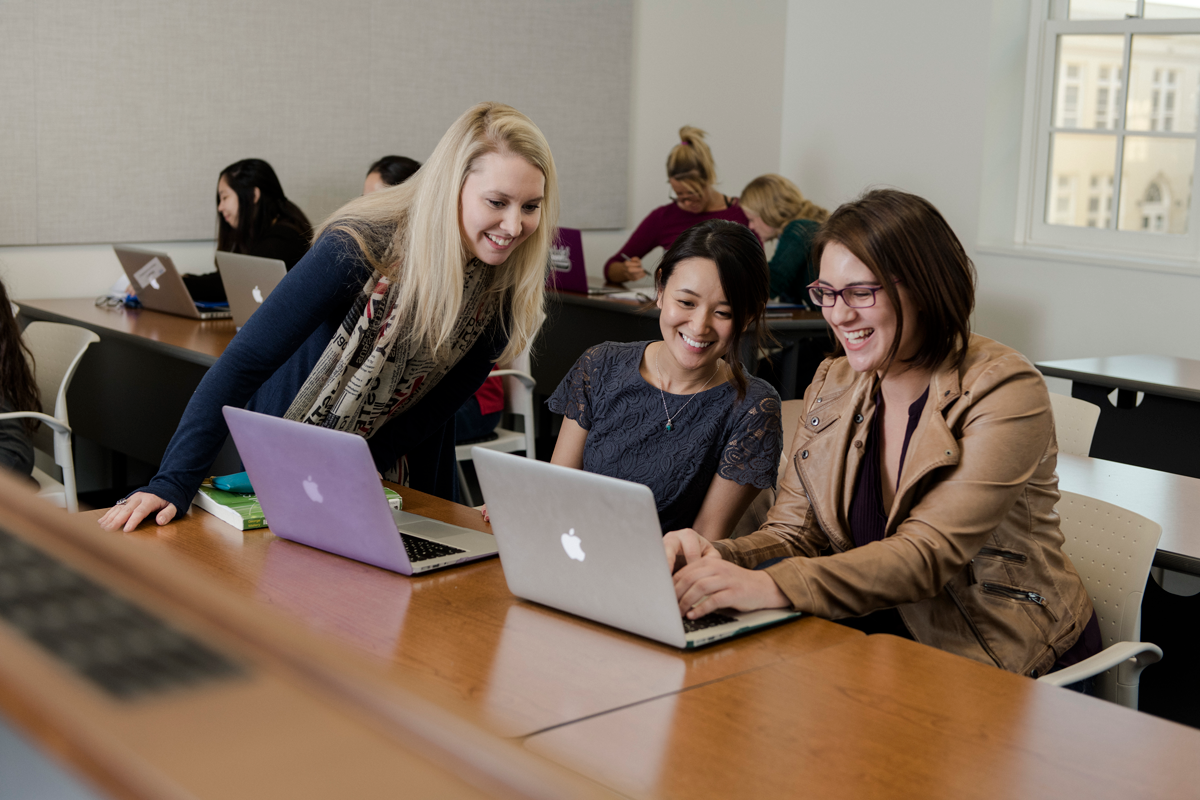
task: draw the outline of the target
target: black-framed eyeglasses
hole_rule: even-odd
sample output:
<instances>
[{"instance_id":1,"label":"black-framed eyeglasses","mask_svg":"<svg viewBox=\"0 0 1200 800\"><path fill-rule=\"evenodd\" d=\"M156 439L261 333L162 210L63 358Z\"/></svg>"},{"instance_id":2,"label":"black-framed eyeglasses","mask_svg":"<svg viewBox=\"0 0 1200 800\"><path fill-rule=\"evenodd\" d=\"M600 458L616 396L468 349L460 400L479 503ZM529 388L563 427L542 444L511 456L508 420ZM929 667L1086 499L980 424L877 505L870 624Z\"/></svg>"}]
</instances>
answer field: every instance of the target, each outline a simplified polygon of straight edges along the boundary
<instances>
[{"instance_id":1,"label":"black-framed eyeglasses","mask_svg":"<svg viewBox=\"0 0 1200 800\"><path fill-rule=\"evenodd\" d=\"M814 305L827 308L832 307L836 304L837 297L841 296L846 306L852 308L867 308L875 305L877 292L884 288L880 286L852 286L837 290L814 284L808 287L809 297Z\"/></svg>"}]
</instances>

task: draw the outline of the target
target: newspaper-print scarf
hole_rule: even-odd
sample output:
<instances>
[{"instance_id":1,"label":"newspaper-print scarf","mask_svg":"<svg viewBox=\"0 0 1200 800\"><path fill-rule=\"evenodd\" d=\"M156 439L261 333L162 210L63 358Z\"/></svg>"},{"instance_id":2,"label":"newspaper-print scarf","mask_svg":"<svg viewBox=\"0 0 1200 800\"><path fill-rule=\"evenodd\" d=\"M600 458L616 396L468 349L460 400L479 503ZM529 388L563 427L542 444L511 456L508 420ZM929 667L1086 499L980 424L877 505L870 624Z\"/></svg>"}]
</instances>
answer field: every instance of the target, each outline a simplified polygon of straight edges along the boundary
<instances>
[{"instance_id":1,"label":"newspaper-print scarf","mask_svg":"<svg viewBox=\"0 0 1200 800\"><path fill-rule=\"evenodd\" d=\"M466 265L461 310L450 339L440 356L425 344L400 336L406 322L398 317L397 286L377 271L368 284L374 288L359 296L284 416L290 420L356 433L368 439L390 419L413 406L452 369L477 340L496 314L496 303L487 295L494 272L475 259Z\"/></svg>"}]
</instances>

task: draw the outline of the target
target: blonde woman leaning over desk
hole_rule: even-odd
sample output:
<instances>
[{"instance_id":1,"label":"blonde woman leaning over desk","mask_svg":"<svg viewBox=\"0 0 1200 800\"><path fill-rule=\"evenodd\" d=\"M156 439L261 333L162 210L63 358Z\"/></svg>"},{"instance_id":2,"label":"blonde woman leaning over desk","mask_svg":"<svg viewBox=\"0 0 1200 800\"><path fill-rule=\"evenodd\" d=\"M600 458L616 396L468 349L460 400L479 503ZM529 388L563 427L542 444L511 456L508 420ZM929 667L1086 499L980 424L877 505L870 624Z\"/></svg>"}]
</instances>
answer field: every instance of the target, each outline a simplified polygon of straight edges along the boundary
<instances>
[{"instance_id":1,"label":"blonde woman leaning over desk","mask_svg":"<svg viewBox=\"0 0 1200 800\"><path fill-rule=\"evenodd\" d=\"M922 198L892 190L872 192L834 212L813 243L821 274L809 291L836 337L839 356L824 362L804 397L806 411L776 501L760 531L715 545L691 530L672 531L663 540L670 560L682 555L687 563L674 574L681 611L694 619L722 606L741 610L787 606L830 619L858 618L856 627L893 633L1014 672L1035 676L1075 663L1100 649L1099 630L1088 595L1063 548L1057 513L1056 442L1048 394L1042 376L1018 351L969 332L974 296L974 268L941 214Z\"/></svg>"},{"instance_id":2,"label":"blonde woman leaning over desk","mask_svg":"<svg viewBox=\"0 0 1200 800\"><path fill-rule=\"evenodd\" d=\"M619 254L612 256L603 268L606 280L616 283L641 279L647 274L642 265L642 258L656 247L668 249L682 232L695 225L711 219L721 219L745 225L748 221L736 198L726 197L715 188L716 172L712 154L705 140L705 131L685 125L679 132L680 142L673 147L667 159L667 174L670 187L669 203L653 210L639 225Z\"/></svg>"},{"instance_id":3,"label":"blonde woman leaning over desk","mask_svg":"<svg viewBox=\"0 0 1200 800\"><path fill-rule=\"evenodd\" d=\"M485 102L468 110L448 130L425 165L405 184L350 201L319 229L313 249L290 271L211 368L195 392L152 483L114 507L100 521L105 528L131 530L150 514L162 525L186 509L227 435L220 407L231 405L356 433L367 438L379 472L393 480L405 478L404 456L436 436L441 455L433 475L442 483L429 489L448 497L456 475L450 421L456 409L482 384L496 359L514 357L534 338L543 320L544 274L558 211L556 172L547 141L531 120L508 106ZM370 384L374 392L356 391Z\"/></svg>"}]
</instances>

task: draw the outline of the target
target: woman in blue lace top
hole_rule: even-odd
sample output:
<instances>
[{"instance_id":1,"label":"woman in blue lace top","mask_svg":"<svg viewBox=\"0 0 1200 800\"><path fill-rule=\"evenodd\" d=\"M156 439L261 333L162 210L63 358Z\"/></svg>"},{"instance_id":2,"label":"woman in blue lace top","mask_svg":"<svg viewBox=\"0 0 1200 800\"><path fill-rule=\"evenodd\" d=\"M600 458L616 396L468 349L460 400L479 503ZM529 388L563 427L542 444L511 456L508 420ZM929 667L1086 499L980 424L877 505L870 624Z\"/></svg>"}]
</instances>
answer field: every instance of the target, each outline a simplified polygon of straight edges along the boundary
<instances>
[{"instance_id":1,"label":"woman in blue lace top","mask_svg":"<svg viewBox=\"0 0 1200 800\"><path fill-rule=\"evenodd\" d=\"M746 335L756 344L765 327L763 319L768 293L768 272L762 247L749 228L725 220L709 220L687 230L671 246L656 271L656 288L663 341L601 344L586 350L549 400L550 409L565 416L552 459L553 463L646 484L654 492L663 532L691 526L709 539L726 538L759 490L775 483L781 444L780 399L766 382L746 375L737 357Z\"/></svg>"}]
</instances>

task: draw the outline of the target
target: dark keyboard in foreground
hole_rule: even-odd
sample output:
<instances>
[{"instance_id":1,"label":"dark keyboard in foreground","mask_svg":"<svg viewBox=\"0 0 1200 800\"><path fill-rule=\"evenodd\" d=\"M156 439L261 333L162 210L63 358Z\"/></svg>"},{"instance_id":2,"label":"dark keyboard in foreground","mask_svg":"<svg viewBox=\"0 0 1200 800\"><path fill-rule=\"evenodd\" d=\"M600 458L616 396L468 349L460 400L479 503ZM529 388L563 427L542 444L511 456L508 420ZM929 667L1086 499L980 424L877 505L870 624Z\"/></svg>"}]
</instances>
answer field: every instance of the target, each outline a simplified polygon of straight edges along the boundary
<instances>
[{"instance_id":1,"label":"dark keyboard in foreground","mask_svg":"<svg viewBox=\"0 0 1200 800\"><path fill-rule=\"evenodd\" d=\"M683 617L685 633L690 633L728 623L736 622L736 618L723 614L714 612L698 619L692 620Z\"/></svg>"},{"instance_id":2,"label":"dark keyboard in foreground","mask_svg":"<svg viewBox=\"0 0 1200 800\"><path fill-rule=\"evenodd\" d=\"M433 559L465 552L465 550L453 547L418 537L408 535L401 533L400 535L410 562L416 562Z\"/></svg>"}]
</instances>

